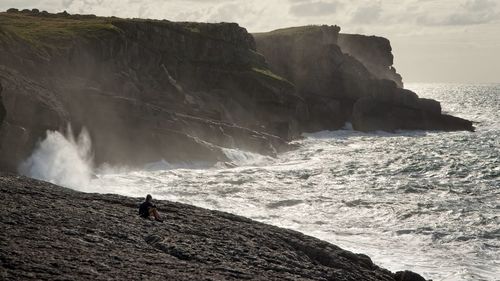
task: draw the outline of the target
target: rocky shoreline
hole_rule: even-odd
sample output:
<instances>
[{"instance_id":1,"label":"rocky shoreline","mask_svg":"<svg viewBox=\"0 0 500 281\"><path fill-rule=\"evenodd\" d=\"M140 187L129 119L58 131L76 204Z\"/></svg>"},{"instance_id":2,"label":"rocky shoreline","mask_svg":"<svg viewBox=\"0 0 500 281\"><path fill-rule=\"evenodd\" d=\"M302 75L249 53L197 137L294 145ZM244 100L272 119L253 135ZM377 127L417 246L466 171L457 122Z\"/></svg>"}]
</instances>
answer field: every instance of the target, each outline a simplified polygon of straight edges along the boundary
<instances>
[{"instance_id":1,"label":"rocky shoreline","mask_svg":"<svg viewBox=\"0 0 500 281\"><path fill-rule=\"evenodd\" d=\"M289 141L297 139L302 133L337 129L349 122L359 131L411 129L434 130L475 130L470 121L444 114L438 101L420 98L417 94L405 89L402 78L395 70L389 41L385 38L342 34L338 26L313 26L290 28L252 35L235 23L212 24L155 20L107 18L90 15L51 14L43 11L11 9L0 14L0 171L15 172L49 130L62 131L71 123L76 133L83 128L88 129L92 141L95 164L138 166L163 159L172 163L199 162L214 164L229 161L225 149L239 149L273 156L293 148ZM0 172L1 226L0 238L0 278L7 280L218 280L312 280L425 281L422 277L409 271L393 273L374 264L368 256L349 252L329 243L293 231L259 223L243 217L167 201L157 202L166 219L162 224L137 217L137 206L142 199L111 195L82 193L40 181Z\"/></svg>"},{"instance_id":2,"label":"rocky shoreline","mask_svg":"<svg viewBox=\"0 0 500 281\"><path fill-rule=\"evenodd\" d=\"M137 214L137 207L143 198L131 198L115 195L81 193L48 183L10 174L0 173L0 225L0 278L4 280L211 280L309 280L426 281L421 276L411 272L393 273L374 264L367 255L355 254L323 241L297 232L256 222L249 219L230 214L167 201L156 202L165 219L164 223L141 219Z\"/></svg>"},{"instance_id":3,"label":"rocky shoreline","mask_svg":"<svg viewBox=\"0 0 500 281\"><path fill-rule=\"evenodd\" d=\"M403 89L402 77L394 69L390 43L386 38L341 34L339 26L311 26L290 28L252 35L235 23L214 24L160 20L126 19L89 15L51 14L43 11L10 9L0 14L0 170L16 172L19 164L31 154L38 141L45 138L46 130L63 131L70 123L76 133L85 126L91 137L96 164L139 166L162 159L174 163L190 161L212 164L229 161L224 149L238 149L273 156L292 148L288 143L303 133L338 129L351 122L354 129L362 131L411 129L428 130L474 130L471 121L442 114L439 101L419 98L416 93Z\"/></svg>"}]
</instances>

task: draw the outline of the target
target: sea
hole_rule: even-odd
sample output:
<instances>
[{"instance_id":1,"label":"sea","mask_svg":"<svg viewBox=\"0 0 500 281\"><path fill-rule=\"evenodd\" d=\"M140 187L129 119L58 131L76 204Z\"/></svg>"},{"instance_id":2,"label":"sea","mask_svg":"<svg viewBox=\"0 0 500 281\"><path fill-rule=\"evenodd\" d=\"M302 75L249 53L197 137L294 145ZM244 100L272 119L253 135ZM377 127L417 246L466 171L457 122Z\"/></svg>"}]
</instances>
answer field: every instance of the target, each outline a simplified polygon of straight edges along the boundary
<instances>
[{"instance_id":1,"label":"sea","mask_svg":"<svg viewBox=\"0 0 500 281\"><path fill-rule=\"evenodd\" d=\"M262 222L299 231L337 245L350 251L369 255L375 263L392 271L411 270L436 281L500 280L500 84L419 84L405 85L420 96L440 101L444 112L474 121L477 132L406 131L365 133L353 131L349 123L341 130L305 134L303 139L295 141L299 148L273 158L234 149L225 149L226 154L236 166L229 168L225 165L206 166L201 163L189 163L173 165L162 159L138 169L105 165L95 168L92 164L90 137L84 132L76 139L57 132L50 132L20 169L24 174L85 192L110 193L139 197L152 194L153 198L170 200L237 214Z\"/></svg>"}]
</instances>

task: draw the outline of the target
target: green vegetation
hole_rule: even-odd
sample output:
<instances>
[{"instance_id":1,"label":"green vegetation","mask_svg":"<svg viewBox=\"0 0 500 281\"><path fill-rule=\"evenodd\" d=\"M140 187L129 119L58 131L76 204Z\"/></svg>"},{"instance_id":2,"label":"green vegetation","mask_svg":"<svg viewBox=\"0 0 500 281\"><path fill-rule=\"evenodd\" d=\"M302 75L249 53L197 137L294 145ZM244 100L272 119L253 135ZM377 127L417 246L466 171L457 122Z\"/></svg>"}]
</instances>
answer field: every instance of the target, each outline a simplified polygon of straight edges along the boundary
<instances>
[{"instance_id":1,"label":"green vegetation","mask_svg":"<svg viewBox=\"0 0 500 281\"><path fill-rule=\"evenodd\" d=\"M286 80L286 79L280 76L279 76L268 69L265 69L253 67L252 69L253 71L271 78L274 79L289 83L291 83L290 82Z\"/></svg>"},{"instance_id":2,"label":"green vegetation","mask_svg":"<svg viewBox=\"0 0 500 281\"><path fill-rule=\"evenodd\" d=\"M146 22L155 25L161 25L180 32L190 33L208 38L227 41L232 44L233 37L230 36L226 38L226 34L239 26L235 24L219 23L215 24L188 22L172 22L165 20L135 19L124 19L113 17L98 17L91 15L72 15L65 13L51 14L46 12L32 11L18 11L14 9L9 9L10 12L0 12L0 41L5 41L9 42L13 40L20 39L24 41L34 48L40 50L47 48L64 48L70 45L75 38L90 39L108 35L111 32L120 32L121 30L116 23L124 21L142 23Z\"/></svg>"},{"instance_id":3,"label":"green vegetation","mask_svg":"<svg viewBox=\"0 0 500 281\"><path fill-rule=\"evenodd\" d=\"M87 17L76 17L54 16L48 17L44 16L40 16L24 13L0 13L0 39L8 40L12 38L19 38L27 42L35 48L47 47L52 48L60 48L65 46L76 37L90 38L95 37L99 37L109 32L118 30L107 18Z\"/></svg>"},{"instance_id":4,"label":"green vegetation","mask_svg":"<svg viewBox=\"0 0 500 281\"><path fill-rule=\"evenodd\" d=\"M340 27L336 26L320 25L309 25L305 26L293 27L288 28L278 29L273 31L262 33L254 33L253 35L257 37L261 36L280 35L285 35L287 36L301 34L318 31L324 29L336 29L338 33L340 31Z\"/></svg>"}]
</instances>

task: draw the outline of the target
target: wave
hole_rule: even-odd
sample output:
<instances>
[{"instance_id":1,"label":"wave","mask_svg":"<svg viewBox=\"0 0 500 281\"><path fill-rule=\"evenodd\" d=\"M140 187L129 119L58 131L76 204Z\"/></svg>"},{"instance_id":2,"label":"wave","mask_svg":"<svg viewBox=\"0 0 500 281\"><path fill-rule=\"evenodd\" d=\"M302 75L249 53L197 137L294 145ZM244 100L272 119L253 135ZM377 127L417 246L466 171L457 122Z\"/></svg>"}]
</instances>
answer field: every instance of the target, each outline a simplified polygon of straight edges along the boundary
<instances>
[{"instance_id":1,"label":"wave","mask_svg":"<svg viewBox=\"0 0 500 281\"><path fill-rule=\"evenodd\" d=\"M273 159L271 157L235 149L222 148L230 163L219 163L215 165L209 163L199 162L171 163L163 159L157 162L149 163L138 169L134 169L130 167L113 166L104 164L97 168L94 165L91 139L87 130L83 128L76 138L70 125L67 126L66 133L55 131L46 131L46 138L37 144L33 152L18 168L18 172L23 175L33 178L50 182L59 185L82 191L96 191L95 187L89 187L97 183L92 180L97 177L96 172L100 175L121 174L129 173L135 170L149 172L168 170L187 169L229 168L246 165L253 165L267 163Z\"/></svg>"},{"instance_id":2,"label":"wave","mask_svg":"<svg viewBox=\"0 0 500 281\"><path fill-rule=\"evenodd\" d=\"M233 164L238 166L249 165L253 165L264 164L268 163L274 159L272 157L246 151L235 149L223 148L223 151L226 156L231 162Z\"/></svg>"},{"instance_id":3,"label":"wave","mask_svg":"<svg viewBox=\"0 0 500 281\"><path fill-rule=\"evenodd\" d=\"M18 169L20 174L33 178L76 189L81 189L88 185L93 175L93 156L91 148L91 140L89 134L85 128L81 131L77 138L75 138L71 126L68 126L66 134L55 131L47 131L47 135L45 139L37 144L35 149L31 156L22 163Z\"/></svg>"}]
</instances>

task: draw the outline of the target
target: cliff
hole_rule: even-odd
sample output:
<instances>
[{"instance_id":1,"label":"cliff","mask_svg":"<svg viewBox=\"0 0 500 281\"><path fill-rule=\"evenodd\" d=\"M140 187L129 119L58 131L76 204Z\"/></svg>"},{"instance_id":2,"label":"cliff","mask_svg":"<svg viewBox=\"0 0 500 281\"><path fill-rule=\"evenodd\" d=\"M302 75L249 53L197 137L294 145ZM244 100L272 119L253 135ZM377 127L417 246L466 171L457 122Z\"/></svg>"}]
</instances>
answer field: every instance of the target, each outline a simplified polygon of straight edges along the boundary
<instances>
[{"instance_id":1,"label":"cliff","mask_svg":"<svg viewBox=\"0 0 500 281\"><path fill-rule=\"evenodd\" d=\"M19 163L31 153L36 142L44 137L46 130L63 130L69 122L77 131L84 126L90 131L97 163L125 164L134 165L164 159L172 162L193 161L211 163L228 160L222 148L239 148L264 154L273 155L288 148L286 141L299 133L294 115L303 105L303 101L295 93L293 85L270 72L263 57L256 52L253 37L236 24L173 23L168 21L136 20L97 17L90 15L49 14L43 11L12 11L0 14L0 83L3 87L2 96L6 114L0 133L0 169L15 171Z\"/></svg>"},{"instance_id":2,"label":"cliff","mask_svg":"<svg viewBox=\"0 0 500 281\"><path fill-rule=\"evenodd\" d=\"M340 35L338 26L314 26L290 28L253 36L237 24L229 23L212 24L133 19L106 18L89 15L50 14L36 10L11 10L0 14L0 122L0 170L16 171L20 163L29 156L38 141L44 138L47 130L64 131L68 123L78 132L83 127L88 129L93 145L96 164L104 163L134 166L163 159L172 162L193 162L211 164L229 161L225 148L236 148L273 156L292 148L287 142L298 137L301 133L340 128L349 120L355 129L365 131L407 129L474 130L470 121L441 114L441 106L437 101L421 99L413 92L399 88L394 81L377 78L379 68L391 71L392 59L389 43L385 39Z\"/></svg>"},{"instance_id":3,"label":"cliff","mask_svg":"<svg viewBox=\"0 0 500 281\"><path fill-rule=\"evenodd\" d=\"M263 224L242 217L167 201L156 202L165 220L164 224L143 219L137 215L137 206L143 199L110 195L81 193L36 180L0 173L0 228L0 278L4 280L169 280L309 280L426 281L422 277L410 272L392 273L375 265L366 255L355 254L323 241L289 230Z\"/></svg>"},{"instance_id":4,"label":"cliff","mask_svg":"<svg viewBox=\"0 0 500 281\"><path fill-rule=\"evenodd\" d=\"M434 100L419 98L416 93L399 87L402 83L392 66L393 59L389 41L384 38L339 34L340 28L336 26L307 26L294 28L282 29L266 33L254 34L257 44L257 50L264 55L272 71L286 78L297 87L297 92L306 102L310 113L304 122L304 131L315 131L323 129L338 129L348 122L352 122L354 130L369 131L379 130L392 131L400 129L445 130L475 130L470 121L442 114L440 103Z\"/></svg>"},{"instance_id":5,"label":"cliff","mask_svg":"<svg viewBox=\"0 0 500 281\"><path fill-rule=\"evenodd\" d=\"M377 78L390 80L395 82L400 88L404 87L401 75L397 73L397 72L393 65L394 61L394 57L392 53L392 48L389 40L383 37L371 36L367 36L355 34L346 34L340 33L337 42L343 53L349 54L358 60L368 69L371 74Z\"/></svg>"}]
</instances>

